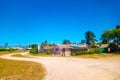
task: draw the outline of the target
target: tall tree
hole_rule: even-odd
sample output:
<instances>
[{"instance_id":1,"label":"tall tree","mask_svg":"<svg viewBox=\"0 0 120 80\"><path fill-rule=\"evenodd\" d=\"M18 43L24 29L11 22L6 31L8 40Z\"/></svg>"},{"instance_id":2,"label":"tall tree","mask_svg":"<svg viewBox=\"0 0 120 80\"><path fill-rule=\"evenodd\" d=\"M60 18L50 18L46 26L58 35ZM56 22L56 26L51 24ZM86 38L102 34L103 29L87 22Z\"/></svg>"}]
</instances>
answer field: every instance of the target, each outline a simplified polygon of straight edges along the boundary
<instances>
[{"instance_id":1,"label":"tall tree","mask_svg":"<svg viewBox=\"0 0 120 80\"><path fill-rule=\"evenodd\" d=\"M66 44L70 44L72 43L68 40L63 40L63 42L61 43Z\"/></svg>"},{"instance_id":2,"label":"tall tree","mask_svg":"<svg viewBox=\"0 0 120 80\"><path fill-rule=\"evenodd\" d=\"M110 43L110 42L114 42L118 44L119 42L120 44L120 27L119 29L120 26L116 26L116 28L114 29L104 31L102 35L101 36L101 40L104 41L106 40L107 41Z\"/></svg>"},{"instance_id":3,"label":"tall tree","mask_svg":"<svg viewBox=\"0 0 120 80\"><path fill-rule=\"evenodd\" d=\"M117 24L116 29L119 29L120 27L120 25L118 25Z\"/></svg>"},{"instance_id":4,"label":"tall tree","mask_svg":"<svg viewBox=\"0 0 120 80\"><path fill-rule=\"evenodd\" d=\"M38 45L37 44L33 44L32 43L31 48L37 49Z\"/></svg>"},{"instance_id":5,"label":"tall tree","mask_svg":"<svg viewBox=\"0 0 120 80\"><path fill-rule=\"evenodd\" d=\"M119 51L120 47L119 48L120 40L120 25L117 25L116 28L109 30L104 31L101 37L101 40L105 41L105 40L109 42L109 48L110 48L112 52L116 52Z\"/></svg>"},{"instance_id":6,"label":"tall tree","mask_svg":"<svg viewBox=\"0 0 120 80\"><path fill-rule=\"evenodd\" d=\"M4 46L4 48L7 48L8 44L9 43L5 43Z\"/></svg>"},{"instance_id":7,"label":"tall tree","mask_svg":"<svg viewBox=\"0 0 120 80\"><path fill-rule=\"evenodd\" d=\"M85 44L86 42L87 41L83 39L82 41L81 39L81 44Z\"/></svg>"},{"instance_id":8,"label":"tall tree","mask_svg":"<svg viewBox=\"0 0 120 80\"><path fill-rule=\"evenodd\" d=\"M43 52L43 49L45 45L45 42L42 42L40 46L41 52Z\"/></svg>"},{"instance_id":9,"label":"tall tree","mask_svg":"<svg viewBox=\"0 0 120 80\"><path fill-rule=\"evenodd\" d=\"M88 32L85 32L86 44L90 45L95 43L95 37L96 37L94 33L90 31L86 31Z\"/></svg>"},{"instance_id":10,"label":"tall tree","mask_svg":"<svg viewBox=\"0 0 120 80\"><path fill-rule=\"evenodd\" d=\"M114 34L113 30L106 30L106 32L105 30L101 36L102 43L104 41L106 41L109 43L112 39L113 41Z\"/></svg>"},{"instance_id":11,"label":"tall tree","mask_svg":"<svg viewBox=\"0 0 120 80\"><path fill-rule=\"evenodd\" d=\"M48 45L48 41L46 41L48 40L44 41L44 46L47 46Z\"/></svg>"}]
</instances>

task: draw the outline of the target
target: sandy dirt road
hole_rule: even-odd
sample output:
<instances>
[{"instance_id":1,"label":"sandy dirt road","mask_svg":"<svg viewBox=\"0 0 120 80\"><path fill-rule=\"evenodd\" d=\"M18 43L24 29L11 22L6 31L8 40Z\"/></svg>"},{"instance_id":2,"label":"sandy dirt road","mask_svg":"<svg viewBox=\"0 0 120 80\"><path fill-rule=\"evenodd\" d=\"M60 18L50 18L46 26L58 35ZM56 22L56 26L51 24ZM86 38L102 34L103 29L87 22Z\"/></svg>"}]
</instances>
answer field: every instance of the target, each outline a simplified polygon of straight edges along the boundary
<instances>
[{"instance_id":1,"label":"sandy dirt road","mask_svg":"<svg viewBox=\"0 0 120 80\"><path fill-rule=\"evenodd\" d=\"M9 55L4 55L0 56L0 58L10 59L15 60L19 60L32 61L40 63L42 63L45 67L47 71L44 80L120 80L120 57L107 58L106 60L106 58L100 59L93 59L79 58L57 57L34 57L28 58L20 57L22 58L18 57L11 57L12 54L7 54ZM25 53L20 53L23 54L27 54Z\"/></svg>"}]
</instances>

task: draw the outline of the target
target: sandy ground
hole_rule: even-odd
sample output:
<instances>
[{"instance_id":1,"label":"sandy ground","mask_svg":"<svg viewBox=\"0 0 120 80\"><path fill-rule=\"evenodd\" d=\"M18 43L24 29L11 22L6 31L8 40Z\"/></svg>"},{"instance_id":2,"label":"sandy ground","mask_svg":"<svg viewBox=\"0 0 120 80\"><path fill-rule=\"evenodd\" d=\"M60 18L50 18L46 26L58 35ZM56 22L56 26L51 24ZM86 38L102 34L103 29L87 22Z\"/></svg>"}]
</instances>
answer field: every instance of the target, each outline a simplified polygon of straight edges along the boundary
<instances>
[{"instance_id":1,"label":"sandy ground","mask_svg":"<svg viewBox=\"0 0 120 80\"><path fill-rule=\"evenodd\" d=\"M37 57L27 58L11 57L12 54L10 54L1 56L0 57L1 58L16 60L21 60L32 61L40 63L42 63L45 67L47 71L44 80L120 80L120 57L105 58L104 60L104 58L100 59L94 59L78 58L70 58L62 57L64 58L60 57ZM25 54L26 56L26 53L22 53L20 54Z\"/></svg>"}]
</instances>

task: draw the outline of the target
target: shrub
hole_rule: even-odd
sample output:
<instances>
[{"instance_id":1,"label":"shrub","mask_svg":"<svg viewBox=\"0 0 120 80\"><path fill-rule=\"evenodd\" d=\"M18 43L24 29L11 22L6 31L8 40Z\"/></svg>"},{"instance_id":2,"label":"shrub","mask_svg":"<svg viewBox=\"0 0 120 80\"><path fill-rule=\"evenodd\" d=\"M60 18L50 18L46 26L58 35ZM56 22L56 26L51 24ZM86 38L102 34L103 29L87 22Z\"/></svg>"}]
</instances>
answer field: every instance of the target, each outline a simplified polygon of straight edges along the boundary
<instances>
[{"instance_id":1,"label":"shrub","mask_svg":"<svg viewBox=\"0 0 120 80\"><path fill-rule=\"evenodd\" d=\"M5 48L0 48L0 51L7 51L7 49Z\"/></svg>"},{"instance_id":2,"label":"shrub","mask_svg":"<svg viewBox=\"0 0 120 80\"><path fill-rule=\"evenodd\" d=\"M51 50L47 50L46 54L52 54L52 51Z\"/></svg>"},{"instance_id":3,"label":"shrub","mask_svg":"<svg viewBox=\"0 0 120 80\"><path fill-rule=\"evenodd\" d=\"M30 51L30 53L38 53L38 50L34 48L33 47Z\"/></svg>"},{"instance_id":4,"label":"shrub","mask_svg":"<svg viewBox=\"0 0 120 80\"><path fill-rule=\"evenodd\" d=\"M89 54L94 54L95 51L92 49L91 49L86 52Z\"/></svg>"},{"instance_id":5,"label":"shrub","mask_svg":"<svg viewBox=\"0 0 120 80\"><path fill-rule=\"evenodd\" d=\"M75 51L71 52L72 57L73 56L78 55L90 54L93 54L98 53L96 54L101 53L100 49L96 48L94 49L90 49L87 51L88 50L80 51Z\"/></svg>"},{"instance_id":6,"label":"shrub","mask_svg":"<svg viewBox=\"0 0 120 80\"><path fill-rule=\"evenodd\" d=\"M11 51L9 52L14 51L16 50L12 48L9 48L8 51Z\"/></svg>"},{"instance_id":7,"label":"shrub","mask_svg":"<svg viewBox=\"0 0 120 80\"><path fill-rule=\"evenodd\" d=\"M87 51L83 51L79 52L81 51L77 52L78 51L74 52L71 52L71 54L72 56L79 55L87 54Z\"/></svg>"},{"instance_id":8,"label":"shrub","mask_svg":"<svg viewBox=\"0 0 120 80\"><path fill-rule=\"evenodd\" d=\"M94 48L96 49L90 49L88 52L87 50L88 54L100 53L101 53L100 49L98 48Z\"/></svg>"}]
</instances>

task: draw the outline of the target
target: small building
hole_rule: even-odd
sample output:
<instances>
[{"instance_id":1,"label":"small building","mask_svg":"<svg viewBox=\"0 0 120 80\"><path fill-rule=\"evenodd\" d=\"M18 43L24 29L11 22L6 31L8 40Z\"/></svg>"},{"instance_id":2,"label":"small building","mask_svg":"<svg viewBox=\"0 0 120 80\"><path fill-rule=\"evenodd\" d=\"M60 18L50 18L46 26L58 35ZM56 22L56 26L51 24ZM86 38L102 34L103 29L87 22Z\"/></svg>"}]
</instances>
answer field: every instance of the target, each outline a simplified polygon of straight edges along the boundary
<instances>
[{"instance_id":1,"label":"small building","mask_svg":"<svg viewBox=\"0 0 120 80\"><path fill-rule=\"evenodd\" d=\"M109 44L101 44L100 48L107 48Z\"/></svg>"},{"instance_id":2,"label":"small building","mask_svg":"<svg viewBox=\"0 0 120 80\"><path fill-rule=\"evenodd\" d=\"M87 51L88 49L86 44L79 44L75 45L77 44L72 44L71 53L82 52L83 51Z\"/></svg>"},{"instance_id":3,"label":"small building","mask_svg":"<svg viewBox=\"0 0 120 80\"><path fill-rule=\"evenodd\" d=\"M54 47L55 46L44 46L43 50L46 52L46 51L51 50L52 51Z\"/></svg>"},{"instance_id":4,"label":"small building","mask_svg":"<svg viewBox=\"0 0 120 80\"><path fill-rule=\"evenodd\" d=\"M108 48L109 44L101 44L101 46L99 48L101 52L101 53L105 53L110 52L110 48Z\"/></svg>"},{"instance_id":5,"label":"small building","mask_svg":"<svg viewBox=\"0 0 120 80\"><path fill-rule=\"evenodd\" d=\"M53 53L56 54L63 55L63 50L65 50L65 56L70 56L71 54L71 45L69 44L60 44L56 45L53 49Z\"/></svg>"}]
</instances>

